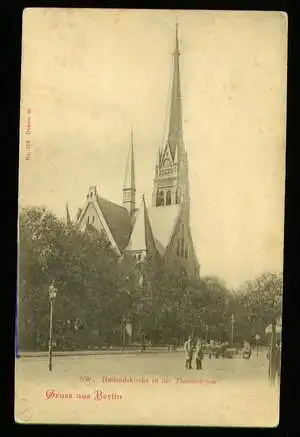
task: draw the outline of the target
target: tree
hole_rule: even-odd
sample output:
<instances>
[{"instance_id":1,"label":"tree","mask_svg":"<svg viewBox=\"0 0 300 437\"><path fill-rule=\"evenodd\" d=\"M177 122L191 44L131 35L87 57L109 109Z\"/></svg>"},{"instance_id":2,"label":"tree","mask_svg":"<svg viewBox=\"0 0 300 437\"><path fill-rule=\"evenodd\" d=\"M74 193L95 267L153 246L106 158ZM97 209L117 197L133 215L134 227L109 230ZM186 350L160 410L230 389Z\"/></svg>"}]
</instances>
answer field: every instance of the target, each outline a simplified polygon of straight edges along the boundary
<instances>
[{"instance_id":1,"label":"tree","mask_svg":"<svg viewBox=\"0 0 300 437\"><path fill-rule=\"evenodd\" d=\"M44 208L26 208L21 211L19 223L19 340L21 348L47 347L49 318L48 287L51 281L54 280L58 291L55 303L55 317L54 330L60 328L60 337L72 337L70 341L91 342L92 332L100 331L103 339L108 336L119 322L122 310L122 302L119 291L122 279L117 268L117 257L104 235L91 228L84 233L80 232L74 225L67 225ZM79 330L73 329L77 320L84 329ZM67 319L72 325L66 323Z\"/></svg>"},{"instance_id":2,"label":"tree","mask_svg":"<svg viewBox=\"0 0 300 437\"><path fill-rule=\"evenodd\" d=\"M264 336L266 326L274 322L281 315L282 311L283 283L282 274L278 273L266 272L259 276L253 280L244 283L237 292L236 301L236 305L238 306L240 315L240 325L243 326L243 331L246 332L252 336L258 333L262 336Z\"/></svg>"},{"instance_id":3,"label":"tree","mask_svg":"<svg viewBox=\"0 0 300 437\"><path fill-rule=\"evenodd\" d=\"M182 340L192 333L203 336L213 331L215 339L228 340L231 314L235 314L236 326L236 337L244 338L256 331L262 334L267 324L271 323L281 313L282 303L282 275L267 272L252 281L248 281L234 293L228 289L224 280L214 276L192 279L178 268L171 274L163 268L163 264L157 259L148 256L137 264L130 256L125 256L120 260L115 253L105 235L90 225L85 232L80 232L74 224L66 224L46 209L33 207L21 210L19 222L19 340L21 349L47 348L49 324L49 311L48 288L53 279L58 290L54 310L54 334L62 346L79 347L98 346L104 343L121 343L121 324L124 317L130 317L137 329L154 342L168 343L175 337Z\"/></svg>"},{"instance_id":4,"label":"tree","mask_svg":"<svg viewBox=\"0 0 300 437\"><path fill-rule=\"evenodd\" d=\"M40 334L48 329L47 315L48 311L47 287L51 279L51 266L56 254L56 248L55 241L61 239L63 232L63 228L61 223L50 213L44 208L30 208L21 210L19 222L19 290L18 298L19 306L19 341L21 346L32 347L40 339Z\"/></svg>"}]
</instances>

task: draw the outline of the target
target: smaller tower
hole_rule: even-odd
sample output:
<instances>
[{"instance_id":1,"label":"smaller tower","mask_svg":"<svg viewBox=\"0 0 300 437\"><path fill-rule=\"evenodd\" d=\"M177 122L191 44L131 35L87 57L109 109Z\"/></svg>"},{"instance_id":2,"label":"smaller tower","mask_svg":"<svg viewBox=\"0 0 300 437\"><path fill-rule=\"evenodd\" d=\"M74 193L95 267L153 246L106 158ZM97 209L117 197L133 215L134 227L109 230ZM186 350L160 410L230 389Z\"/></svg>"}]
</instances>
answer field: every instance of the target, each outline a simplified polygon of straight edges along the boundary
<instances>
[{"instance_id":1,"label":"smaller tower","mask_svg":"<svg viewBox=\"0 0 300 437\"><path fill-rule=\"evenodd\" d=\"M131 140L129 152L127 162L124 181L123 190L123 206L126 207L131 216L135 210L135 195L136 191L135 182L134 154L133 147L133 131L131 127Z\"/></svg>"}]
</instances>

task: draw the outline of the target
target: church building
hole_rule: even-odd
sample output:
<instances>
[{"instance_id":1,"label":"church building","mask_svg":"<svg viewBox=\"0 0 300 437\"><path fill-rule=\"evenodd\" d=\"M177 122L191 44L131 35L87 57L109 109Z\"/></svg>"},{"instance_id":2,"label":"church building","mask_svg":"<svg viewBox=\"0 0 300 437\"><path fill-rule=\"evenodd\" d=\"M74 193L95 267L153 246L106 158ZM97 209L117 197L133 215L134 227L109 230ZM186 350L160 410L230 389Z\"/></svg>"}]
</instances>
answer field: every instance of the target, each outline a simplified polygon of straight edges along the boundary
<instances>
[{"instance_id":1,"label":"church building","mask_svg":"<svg viewBox=\"0 0 300 437\"><path fill-rule=\"evenodd\" d=\"M142 261L148 253L158 257L168 270L181 268L190 277L199 277L199 267L193 243L190 226L190 199L188 175L188 159L183 137L182 114L182 107L179 60L180 56L178 37L178 28L176 24L176 31L175 48L173 54L173 71L170 107L168 118L168 131L163 147L158 150L153 183L152 204L146 205L144 195L139 205L136 205L136 195L134 145L132 132L124 180L122 206L108 200L99 195L95 185L89 188L83 208L79 210L76 222L79 228L84 231L87 225L92 225L100 231L104 231L113 248L120 258L127 256L133 257L137 262Z\"/></svg>"}]
</instances>

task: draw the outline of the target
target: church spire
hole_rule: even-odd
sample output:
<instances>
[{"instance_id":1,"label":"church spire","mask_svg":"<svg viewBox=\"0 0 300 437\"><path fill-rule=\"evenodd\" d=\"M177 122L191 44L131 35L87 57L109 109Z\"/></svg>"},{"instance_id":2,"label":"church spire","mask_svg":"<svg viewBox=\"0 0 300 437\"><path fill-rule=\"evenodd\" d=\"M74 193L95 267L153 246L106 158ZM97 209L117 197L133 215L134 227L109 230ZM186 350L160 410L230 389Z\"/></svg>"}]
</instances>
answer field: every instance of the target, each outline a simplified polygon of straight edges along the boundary
<instances>
[{"instance_id":1,"label":"church spire","mask_svg":"<svg viewBox=\"0 0 300 437\"><path fill-rule=\"evenodd\" d=\"M135 209L135 194L136 190L135 183L135 170L134 161L133 138L133 130L131 127L131 138L130 145L125 173L123 189L123 206L127 208L131 215Z\"/></svg>"},{"instance_id":2,"label":"church spire","mask_svg":"<svg viewBox=\"0 0 300 437\"><path fill-rule=\"evenodd\" d=\"M169 105L167 130L165 139L165 143L159 155L159 160L156 164L155 170L154 187L152 199L152 204L156 206L167 206L181 203L181 195L188 199L188 185L187 156L183 140L182 115L182 111L181 90L179 61L180 53L179 46L178 23L176 23L175 41L173 53L173 69L172 76L171 93Z\"/></svg>"},{"instance_id":3,"label":"church spire","mask_svg":"<svg viewBox=\"0 0 300 437\"><path fill-rule=\"evenodd\" d=\"M171 97L169 119L168 142L170 146L170 150L174 159L175 152L177 147L180 147L183 141L182 136L182 119L181 96L180 73L179 62L180 52L179 48L178 27L178 23L176 23L175 46L173 53L173 71L172 84Z\"/></svg>"}]
</instances>

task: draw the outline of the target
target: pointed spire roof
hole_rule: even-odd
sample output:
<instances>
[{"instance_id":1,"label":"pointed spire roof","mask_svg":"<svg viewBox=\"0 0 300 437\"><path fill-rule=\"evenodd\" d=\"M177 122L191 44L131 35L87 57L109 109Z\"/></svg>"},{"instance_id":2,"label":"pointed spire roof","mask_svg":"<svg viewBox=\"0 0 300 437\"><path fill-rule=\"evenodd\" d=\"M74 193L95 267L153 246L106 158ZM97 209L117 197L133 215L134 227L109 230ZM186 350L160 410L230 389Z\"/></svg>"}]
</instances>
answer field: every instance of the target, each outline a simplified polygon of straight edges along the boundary
<instances>
[{"instance_id":1,"label":"pointed spire roof","mask_svg":"<svg viewBox=\"0 0 300 437\"><path fill-rule=\"evenodd\" d=\"M154 239L150 222L144 196L143 194L141 205L138 212L134 226L127 249L131 251L141 251L139 250L147 251L153 249L155 246Z\"/></svg>"},{"instance_id":2,"label":"pointed spire roof","mask_svg":"<svg viewBox=\"0 0 300 437\"><path fill-rule=\"evenodd\" d=\"M125 175L123 189L130 189L135 190L135 171L134 160L133 139L133 130L131 127L131 138L130 147L127 160Z\"/></svg>"},{"instance_id":3,"label":"pointed spire roof","mask_svg":"<svg viewBox=\"0 0 300 437\"><path fill-rule=\"evenodd\" d=\"M66 203L66 219L67 225L71 224L71 219L68 206L68 203Z\"/></svg>"},{"instance_id":4,"label":"pointed spire roof","mask_svg":"<svg viewBox=\"0 0 300 437\"><path fill-rule=\"evenodd\" d=\"M179 49L178 32L178 23L176 23L175 46L173 53L173 71L172 84L171 97L169 119L168 142L169 142L172 155L174 158L176 147L177 146L182 143L182 116L181 97L180 74L179 61L180 53Z\"/></svg>"}]
</instances>

